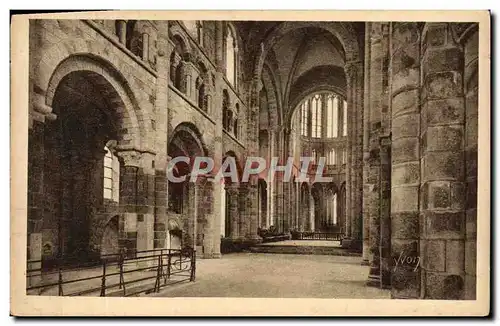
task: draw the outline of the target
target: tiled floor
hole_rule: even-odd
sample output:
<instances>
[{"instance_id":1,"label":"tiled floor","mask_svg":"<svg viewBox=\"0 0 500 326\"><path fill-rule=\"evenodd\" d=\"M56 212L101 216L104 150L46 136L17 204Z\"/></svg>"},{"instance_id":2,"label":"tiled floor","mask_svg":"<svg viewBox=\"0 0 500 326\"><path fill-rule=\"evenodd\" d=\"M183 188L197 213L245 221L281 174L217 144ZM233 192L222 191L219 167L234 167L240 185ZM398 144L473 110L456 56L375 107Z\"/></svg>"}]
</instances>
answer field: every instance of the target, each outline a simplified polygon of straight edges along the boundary
<instances>
[{"instance_id":1,"label":"tiled floor","mask_svg":"<svg viewBox=\"0 0 500 326\"><path fill-rule=\"evenodd\" d=\"M170 297L265 297L274 298L279 297L298 298L389 298L389 291L366 286L368 267L361 265L361 257L350 257L318 255L271 254L257 253L237 253L224 255L221 259L197 260L197 267L196 282L188 283L166 288L153 296Z\"/></svg>"}]
</instances>

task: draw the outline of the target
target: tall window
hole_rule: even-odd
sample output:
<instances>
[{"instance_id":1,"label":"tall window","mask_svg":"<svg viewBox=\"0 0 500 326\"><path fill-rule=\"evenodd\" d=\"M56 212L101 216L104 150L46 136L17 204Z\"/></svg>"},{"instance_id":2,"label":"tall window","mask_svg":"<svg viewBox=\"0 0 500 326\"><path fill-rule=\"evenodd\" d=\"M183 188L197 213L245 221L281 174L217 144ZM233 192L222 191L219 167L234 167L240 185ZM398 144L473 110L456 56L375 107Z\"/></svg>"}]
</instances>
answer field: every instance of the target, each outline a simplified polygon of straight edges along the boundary
<instances>
[{"instance_id":1,"label":"tall window","mask_svg":"<svg viewBox=\"0 0 500 326\"><path fill-rule=\"evenodd\" d=\"M300 114L299 116L301 129L301 135L316 138L323 138L321 137L334 138L338 137L342 134L347 136L347 126L346 107L344 107L342 112L342 105L346 103L340 95L330 92L317 93L305 99L299 106ZM341 113L344 113L344 119L341 121ZM323 128L325 131L323 134Z\"/></svg>"},{"instance_id":2,"label":"tall window","mask_svg":"<svg viewBox=\"0 0 500 326\"><path fill-rule=\"evenodd\" d=\"M347 136L347 103L344 99L343 104L343 136Z\"/></svg>"},{"instance_id":3,"label":"tall window","mask_svg":"<svg viewBox=\"0 0 500 326\"><path fill-rule=\"evenodd\" d=\"M232 31L228 26L226 34L226 78L231 84L235 86L236 76L235 78L236 72L236 59L235 50L236 52L235 43L235 37Z\"/></svg>"},{"instance_id":4,"label":"tall window","mask_svg":"<svg viewBox=\"0 0 500 326\"><path fill-rule=\"evenodd\" d=\"M104 147L105 153L103 165L104 172L103 183L103 198L117 202L119 201L119 174L120 166L118 158L112 152L107 146Z\"/></svg>"},{"instance_id":5,"label":"tall window","mask_svg":"<svg viewBox=\"0 0 500 326\"><path fill-rule=\"evenodd\" d=\"M339 101L337 96L330 94L329 93L327 100L327 137L330 138L337 137L338 135L338 105Z\"/></svg>"},{"instance_id":6,"label":"tall window","mask_svg":"<svg viewBox=\"0 0 500 326\"><path fill-rule=\"evenodd\" d=\"M336 163L336 153L334 148L332 148L328 154L328 164L331 165L335 165Z\"/></svg>"},{"instance_id":7,"label":"tall window","mask_svg":"<svg viewBox=\"0 0 500 326\"><path fill-rule=\"evenodd\" d=\"M322 123L322 105L321 96L318 94L316 94L312 102L312 137L316 138L320 138L321 136L322 126L321 121Z\"/></svg>"},{"instance_id":8,"label":"tall window","mask_svg":"<svg viewBox=\"0 0 500 326\"><path fill-rule=\"evenodd\" d=\"M104 198L108 199L112 199L113 187L112 188L113 182L112 173L113 175L112 163L113 159L112 154L109 149L105 147L104 168Z\"/></svg>"},{"instance_id":9,"label":"tall window","mask_svg":"<svg viewBox=\"0 0 500 326\"><path fill-rule=\"evenodd\" d=\"M309 102L308 100L304 102L301 107L301 135L306 136L308 135L308 131L309 111Z\"/></svg>"}]
</instances>

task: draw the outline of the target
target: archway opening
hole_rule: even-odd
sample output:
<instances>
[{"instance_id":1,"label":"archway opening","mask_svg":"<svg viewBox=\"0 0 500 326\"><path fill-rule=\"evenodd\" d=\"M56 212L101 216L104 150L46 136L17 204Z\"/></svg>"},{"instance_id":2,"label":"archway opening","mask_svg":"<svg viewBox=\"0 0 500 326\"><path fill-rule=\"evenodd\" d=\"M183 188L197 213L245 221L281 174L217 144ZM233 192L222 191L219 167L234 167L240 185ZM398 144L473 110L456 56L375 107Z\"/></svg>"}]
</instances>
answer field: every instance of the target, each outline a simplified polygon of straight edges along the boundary
<instances>
[{"instance_id":1,"label":"archway opening","mask_svg":"<svg viewBox=\"0 0 500 326\"><path fill-rule=\"evenodd\" d=\"M118 200L118 193L111 193L114 182L116 188L119 175L107 174L105 167L106 145L121 139L123 113L117 112L126 108L116 91L106 78L97 73L89 71L74 71L63 77L57 86L52 101L53 109L58 118L53 122L46 125L44 139L45 160L44 191L46 198L46 213L44 223L50 234L53 242L58 244L55 254L67 261L83 261L100 257L99 243L93 243L93 224L98 212L106 200ZM115 168L119 174L119 163Z\"/></svg>"}]
</instances>

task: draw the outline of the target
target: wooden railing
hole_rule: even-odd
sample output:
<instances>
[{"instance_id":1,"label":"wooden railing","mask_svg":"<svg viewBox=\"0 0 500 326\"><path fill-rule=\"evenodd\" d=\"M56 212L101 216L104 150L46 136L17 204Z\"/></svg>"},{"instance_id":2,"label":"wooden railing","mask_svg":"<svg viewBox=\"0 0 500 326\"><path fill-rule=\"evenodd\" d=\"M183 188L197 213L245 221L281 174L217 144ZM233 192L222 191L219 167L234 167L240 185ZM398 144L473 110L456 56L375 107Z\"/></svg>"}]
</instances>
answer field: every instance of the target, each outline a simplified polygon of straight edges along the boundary
<instances>
[{"instance_id":1,"label":"wooden railing","mask_svg":"<svg viewBox=\"0 0 500 326\"><path fill-rule=\"evenodd\" d=\"M27 294L69 296L131 296L145 293L158 292L163 287L186 281L195 281L196 265L196 251L190 248L182 249L159 249L134 252L131 258L121 254L115 254L102 256L99 264L81 264L74 266L64 266L62 261L58 262L56 267L50 270L45 270L41 267L42 261L28 260L27 277Z\"/></svg>"}]
</instances>

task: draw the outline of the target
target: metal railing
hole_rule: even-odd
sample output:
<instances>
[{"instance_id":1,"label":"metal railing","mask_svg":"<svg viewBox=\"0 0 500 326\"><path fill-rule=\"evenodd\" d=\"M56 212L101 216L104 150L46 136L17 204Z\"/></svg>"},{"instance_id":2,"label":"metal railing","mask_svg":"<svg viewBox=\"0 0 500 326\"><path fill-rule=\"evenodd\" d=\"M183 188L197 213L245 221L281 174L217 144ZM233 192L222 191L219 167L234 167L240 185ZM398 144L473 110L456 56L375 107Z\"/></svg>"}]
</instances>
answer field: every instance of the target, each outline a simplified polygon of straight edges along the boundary
<instances>
[{"instance_id":1,"label":"metal railing","mask_svg":"<svg viewBox=\"0 0 500 326\"><path fill-rule=\"evenodd\" d=\"M300 231L292 235L294 239L299 240L321 240L340 241L343 237L343 233L341 232L318 232L304 231Z\"/></svg>"},{"instance_id":2,"label":"metal railing","mask_svg":"<svg viewBox=\"0 0 500 326\"><path fill-rule=\"evenodd\" d=\"M84 263L73 266L64 266L63 261L59 261L56 267L50 270L43 269L41 260L28 260L27 277L27 294L69 296L131 296L146 293L158 292L163 287L187 281L195 282L196 266L196 250L189 248L182 249L158 249L133 252L130 258L130 254L119 254L103 255L98 265L91 263Z\"/></svg>"}]
</instances>

